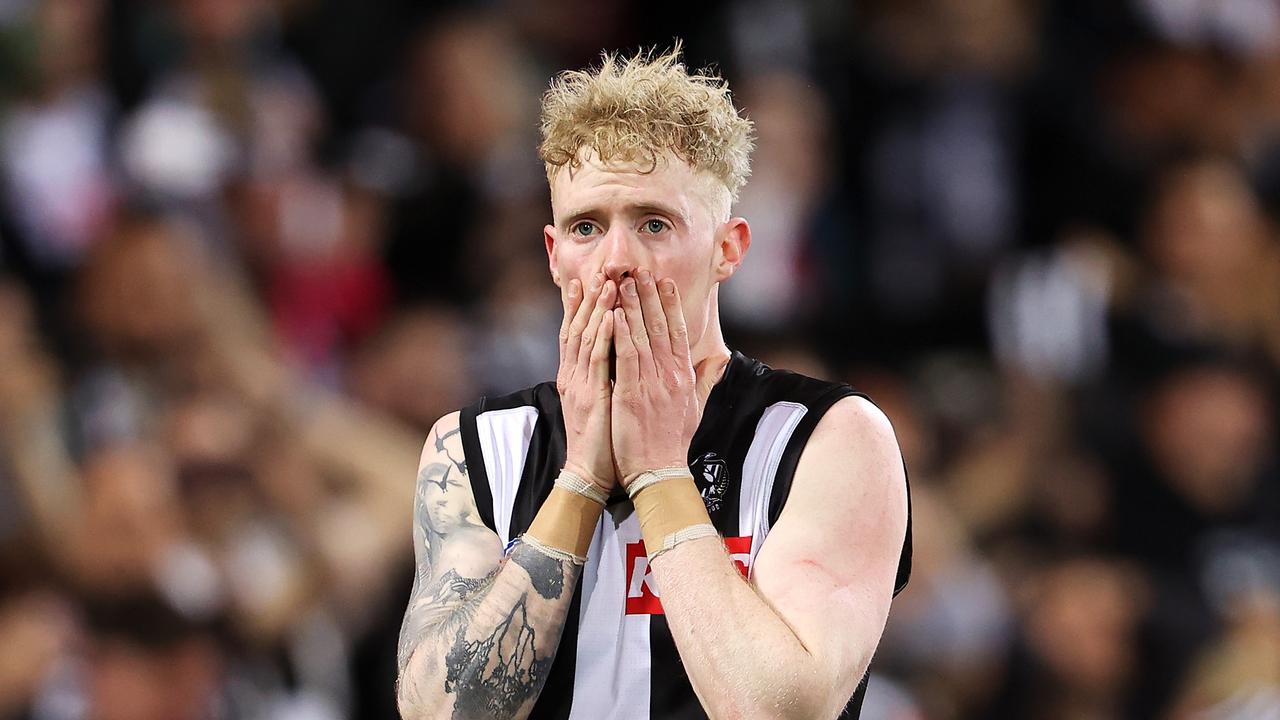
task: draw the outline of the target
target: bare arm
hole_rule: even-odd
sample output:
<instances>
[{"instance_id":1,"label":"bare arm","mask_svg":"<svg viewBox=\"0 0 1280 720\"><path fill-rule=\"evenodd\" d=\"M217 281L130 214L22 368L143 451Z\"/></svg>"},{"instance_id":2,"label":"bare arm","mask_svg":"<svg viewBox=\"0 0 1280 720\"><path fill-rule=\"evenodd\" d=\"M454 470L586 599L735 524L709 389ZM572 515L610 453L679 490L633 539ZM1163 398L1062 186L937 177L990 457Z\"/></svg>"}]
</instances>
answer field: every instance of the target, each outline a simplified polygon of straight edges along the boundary
<instances>
[{"instance_id":1,"label":"bare arm","mask_svg":"<svg viewBox=\"0 0 1280 720\"><path fill-rule=\"evenodd\" d=\"M652 566L670 629L696 693L711 718L833 718L850 698L868 666L887 619L907 519L905 479L892 429L883 414L864 399L848 398L837 403L820 422L803 453L784 512L757 557L750 584L736 570L718 537L686 542L652 560Z\"/></svg>"},{"instance_id":2,"label":"bare arm","mask_svg":"<svg viewBox=\"0 0 1280 720\"><path fill-rule=\"evenodd\" d=\"M550 669L581 567L552 558L519 542L505 559L499 537L480 522L467 474L458 426L457 412L442 418L430 433L420 463L414 507L414 541L417 570L400 637L398 696L400 711L406 720L425 718L526 718L531 710Z\"/></svg>"},{"instance_id":3,"label":"bare arm","mask_svg":"<svg viewBox=\"0 0 1280 720\"><path fill-rule=\"evenodd\" d=\"M801 455L784 512L756 557L753 584L742 580L713 527L691 476L678 476L653 483L646 471L686 467L689 445L697 427L701 404L678 287L670 278L658 281L642 267L622 284L622 308L615 311L617 363L612 432L618 473L635 506L671 633L698 699L712 718L828 718L836 716L855 690L877 644L887 616L906 525L906 489L898 446L887 417L867 401L855 397L840 400L821 418Z\"/></svg>"}]
</instances>

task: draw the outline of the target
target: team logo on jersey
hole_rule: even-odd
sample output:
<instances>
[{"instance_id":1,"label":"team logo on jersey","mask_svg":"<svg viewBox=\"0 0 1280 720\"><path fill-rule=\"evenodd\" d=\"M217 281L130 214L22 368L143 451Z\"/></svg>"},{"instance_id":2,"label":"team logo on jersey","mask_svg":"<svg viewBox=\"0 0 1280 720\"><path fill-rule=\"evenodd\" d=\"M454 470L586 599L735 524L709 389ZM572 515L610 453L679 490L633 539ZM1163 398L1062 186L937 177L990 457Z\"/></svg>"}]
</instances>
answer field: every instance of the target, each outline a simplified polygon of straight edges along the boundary
<instances>
[{"instance_id":1,"label":"team logo on jersey","mask_svg":"<svg viewBox=\"0 0 1280 720\"><path fill-rule=\"evenodd\" d=\"M626 590L625 613L629 615L664 614L657 588L643 541L626 544ZM752 536L722 538L734 564L744 577L749 577Z\"/></svg>"},{"instance_id":2,"label":"team logo on jersey","mask_svg":"<svg viewBox=\"0 0 1280 720\"><path fill-rule=\"evenodd\" d=\"M723 504L728 484L727 463L713 452L707 452L701 456L690 466L708 513L717 512Z\"/></svg>"}]
</instances>

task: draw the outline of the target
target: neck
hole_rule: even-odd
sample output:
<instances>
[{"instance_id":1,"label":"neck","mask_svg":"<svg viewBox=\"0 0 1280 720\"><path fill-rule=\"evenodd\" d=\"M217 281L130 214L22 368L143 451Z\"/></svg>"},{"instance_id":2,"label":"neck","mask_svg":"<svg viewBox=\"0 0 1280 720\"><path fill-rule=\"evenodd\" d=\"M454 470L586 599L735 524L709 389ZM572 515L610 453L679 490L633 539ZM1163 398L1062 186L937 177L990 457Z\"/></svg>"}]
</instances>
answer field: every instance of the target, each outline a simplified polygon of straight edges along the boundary
<instances>
[{"instance_id":1,"label":"neck","mask_svg":"<svg viewBox=\"0 0 1280 720\"><path fill-rule=\"evenodd\" d=\"M718 313L718 286L712 290L708 299L707 321L701 336L691 349L691 358L695 372L699 404L700 408L705 407L706 401L714 385L720 380L731 357L731 353L724 340Z\"/></svg>"}]
</instances>

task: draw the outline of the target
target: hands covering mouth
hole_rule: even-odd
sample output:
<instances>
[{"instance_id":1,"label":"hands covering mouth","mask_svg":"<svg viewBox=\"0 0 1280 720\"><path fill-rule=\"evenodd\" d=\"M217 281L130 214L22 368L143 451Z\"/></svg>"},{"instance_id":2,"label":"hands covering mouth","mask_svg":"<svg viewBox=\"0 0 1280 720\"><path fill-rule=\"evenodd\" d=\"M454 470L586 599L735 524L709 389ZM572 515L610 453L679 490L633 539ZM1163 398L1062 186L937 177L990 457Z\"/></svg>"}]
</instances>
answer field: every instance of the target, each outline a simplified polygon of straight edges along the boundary
<instances>
[{"instance_id":1,"label":"hands covering mouth","mask_svg":"<svg viewBox=\"0 0 1280 720\"><path fill-rule=\"evenodd\" d=\"M569 282L564 293L565 315L560 337L561 365L557 380L566 429L566 467L607 490L620 483L625 487L640 470L685 465L688 446L700 418L695 375L678 289L672 279L658 278L641 268L617 283L598 272L585 287L576 279Z\"/></svg>"}]
</instances>

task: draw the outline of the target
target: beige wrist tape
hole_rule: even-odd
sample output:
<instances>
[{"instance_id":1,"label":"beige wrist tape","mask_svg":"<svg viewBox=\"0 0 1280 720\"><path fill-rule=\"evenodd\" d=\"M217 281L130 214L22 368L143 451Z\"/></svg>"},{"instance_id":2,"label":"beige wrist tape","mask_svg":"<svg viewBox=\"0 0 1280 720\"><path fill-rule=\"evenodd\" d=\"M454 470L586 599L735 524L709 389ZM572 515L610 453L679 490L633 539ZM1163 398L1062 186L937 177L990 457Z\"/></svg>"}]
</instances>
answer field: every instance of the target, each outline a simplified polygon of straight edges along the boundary
<instances>
[{"instance_id":1,"label":"beige wrist tape","mask_svg":"<svg viewBox=\"0 0 1280 720\"><path fill-rule=\"evenodd\" d=\"M681 543L706 537L719 537L719 532L712 524L697 524L667 535L664 539L661 547L648 552L648 556L651 561Z\"/></svg>"},{"instance_id":2,"label":"beige wrist tape","mask_svg":"<svg viewBox=\"0 0 1280 720\"><path fill-rule=\"evenodd\" d=\"M644 489L654 484L665 480L683 477L692 477L691 472L687 466L681 467L670 467L641 472L634 477L627 485L628 496L633 499Z\"/></svg>"},{"instance_id":3,"label":"beige wrist tape","mask_svg":"<svg viewBox=\"0 0 1280 720\"><path fill-rule=\"evenodd\" d=\"M585 496L554 486L523 537L527 540L531 537L540 546L553 549L578 558L586 556L602 511L601 505Z\"/></svg>"},{"instance_id":4,"label":"beige wrist tape","mask_svg":"<svg viewBox=\"0 0 1280 720\"><path fill-rule=\"evenodd\" d=\"M690 473L685 469L683 478L675 477L651 483L635 494L632 500L639 518L646 549L650 555L664 547L668 537L699 525L710 525L710 519L701 496L698 491Z\"/></svg>"},{"instance_id":5,"label":"beige wrist tape","mask_svg":"<svg viewBox=\"0 0 1280 720\"><path fill-rule=\"evenodd\" d=\"M563 469L554 482L555 486L591 499L603 507L607 504L608 496L602 488L567 469Z\"/></svg>"},{"instance_id":6,"label":"beige wrist tape","mask_svg":"<svg viewBox=\"0 0 1280 720\"><path fill-rule=\"evenodd\" d=\"M586 561L586 557L569 553L547 545L539 540L535 537L526 532L519 537L520 543L526 545L551 558L581 566L585 565Z\"/></svg>"}]
</instances>

